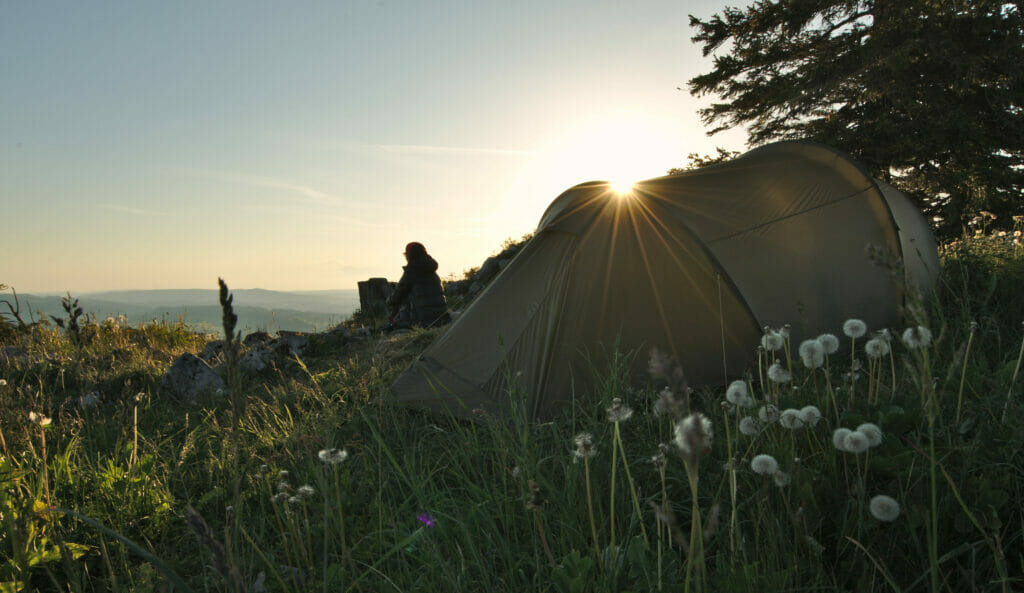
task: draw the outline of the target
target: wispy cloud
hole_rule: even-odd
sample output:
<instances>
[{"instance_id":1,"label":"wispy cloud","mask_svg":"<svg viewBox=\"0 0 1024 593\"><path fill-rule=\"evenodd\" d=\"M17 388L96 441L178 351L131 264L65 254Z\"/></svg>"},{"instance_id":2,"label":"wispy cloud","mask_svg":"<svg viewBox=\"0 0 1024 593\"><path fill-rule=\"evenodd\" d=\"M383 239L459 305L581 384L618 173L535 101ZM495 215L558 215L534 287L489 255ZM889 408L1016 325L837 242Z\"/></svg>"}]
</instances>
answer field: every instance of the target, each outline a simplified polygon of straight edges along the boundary
<instances>
[{"instance_id":1,"label":"wispy cloud","mask_svg":"<svg viewBox=\"0 0 1024 593\"><path fill-rule=\"evenodd\" d=\"M464 147L429 145L399 144L357 144L346 147L357 150L369 150L383 152L406 154L419 154L423 155L440 154L475 155L516 156L535 156L542 153L535 151L513 149L478 147Z\"/></svg>"},{"instance_id":2,"label":"wispy cloud","mask_svg":"<svg viewBox=\"0 0 1024 593\"><path fill-rule=\"evenodd\" d=\"M167 216L167 213L158 211L151 210L106 203L100 203L98 206L105 209L140 216Z\"/></svg>"},{"instance_id":3,"label":"wispy cloud","mask_svg":"<svg viewBox=\"0 0 1024 593\"><path fill-rule=\"evenodd\" d=\"M310 186L288 180L264 176L248 175L229 173L218 173L213 176L219 179L230 182L259 187L282 190L303 197L309 202L334 204L348 201L344 198Z\"/></svg>"}]
</instances>

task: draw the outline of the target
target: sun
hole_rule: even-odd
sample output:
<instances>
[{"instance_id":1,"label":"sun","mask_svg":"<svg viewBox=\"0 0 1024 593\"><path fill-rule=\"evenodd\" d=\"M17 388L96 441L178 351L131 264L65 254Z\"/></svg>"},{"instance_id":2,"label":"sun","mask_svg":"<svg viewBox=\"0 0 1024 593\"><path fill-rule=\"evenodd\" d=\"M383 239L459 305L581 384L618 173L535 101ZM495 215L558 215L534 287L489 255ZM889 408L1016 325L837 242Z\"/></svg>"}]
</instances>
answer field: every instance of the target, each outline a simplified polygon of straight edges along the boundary
<instances>
[{"instance_id":1,"label":"sun","mask_svg":"<svg viewBox=\"0 0 1024 593\"><path fill-rule=\"evenodd\" d=\"M636 180L629 180L622 178L624 179L613 179L609 180L609 186L612 192L618 196L623 197L628 195L633 191Z\"/></svg>"}]
</instances>

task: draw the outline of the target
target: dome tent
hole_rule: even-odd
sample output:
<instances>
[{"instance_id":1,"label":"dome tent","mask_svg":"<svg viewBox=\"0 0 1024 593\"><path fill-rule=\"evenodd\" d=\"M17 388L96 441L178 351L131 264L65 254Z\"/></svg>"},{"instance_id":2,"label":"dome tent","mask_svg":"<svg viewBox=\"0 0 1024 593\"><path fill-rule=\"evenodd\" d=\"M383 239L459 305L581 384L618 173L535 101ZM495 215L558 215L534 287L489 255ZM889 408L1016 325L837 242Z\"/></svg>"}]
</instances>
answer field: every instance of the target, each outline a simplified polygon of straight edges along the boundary
<instances>
[{"instance_id":1,"label":"dome tent","mask_svg":"<svg viewBox=\"0 0 1024 593\"><path fill-rule=\"evenodd\" d=\"M740 376L751 360L765 325L791 324L793 341L837 330L848 317L863 319L870 328L900 326L904 286L892 269L873 263L864 249L872 244L897 257L908 283L928 295L939 271L936 244L924 218L908 199L894 188L872 178L848 157L826 146L804 142L780 142L752 150L731 161L638 183L630 193L616 194L606 182L583 183L564 192L545 211L535 234L497 278L398 378L392 387L397 401L465 416L478 407L498 414L509 407L509 380L517 381L514 392L530 418L547 418L572 399L585 398L591 374L587 357L614 348L637 352L635 372L645 372L647 350L655 346L677 359L691 386L723 384Z\"/></svg>"}]
</instances>

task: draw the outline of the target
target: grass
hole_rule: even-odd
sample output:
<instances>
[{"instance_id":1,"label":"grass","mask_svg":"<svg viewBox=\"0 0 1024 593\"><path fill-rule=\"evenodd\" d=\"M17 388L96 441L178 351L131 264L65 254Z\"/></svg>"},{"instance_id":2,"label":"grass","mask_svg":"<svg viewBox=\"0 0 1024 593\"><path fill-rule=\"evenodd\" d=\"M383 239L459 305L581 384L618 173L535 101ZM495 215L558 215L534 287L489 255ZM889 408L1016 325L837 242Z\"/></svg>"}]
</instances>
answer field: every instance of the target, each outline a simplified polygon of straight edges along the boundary
<instances>
[{"instance_id":1,"label":"grass","mask_svg":"<svg viewBox=\"0 0 1024 593\"><path fill-rule=\"evenodd\" d=\"M647 353L616 353L605 366L594 364L592 403L545 423L528 423L517 410L468 422L394 406L388 398L390 382L436 335L434 329L387 337L312 343L301 360L287 359L257 377L236 377L224 399L190 406L160 397L158 381L177 355L200 350L207 339L176 322L127 327L115 321L82 320L78 340L48 322L6 336L2 345L19 347L26 355L0 364L0 590L121 591L1013 591L1024 587L1024 441L1019 364L1024 328L1024 258L1010 237L982 235L945 247L939 296L922 311L933 338L926 349L909 349L899 340L904 327L892 328L891 357L870 363L862 348L878 327L856 340L859 371L851 384L849 340L839 328L824 328L847 346L811 372L791 344L792 380L771 385L763 369L750 368L746 389L754 407L726 404L724 388L662 394L661 379L633 385L622 360ZM858 454L836 449L833 430L867 423L881 427L882 442ZM781 411L819 406L820 422L795 429L753 419L768 402ZM870 510L880 494L900 505L894 521L878 520ZM699 422L682 420L694 411L709 418L714 435L707 449ZM761 454L776 460L777 472L756 473L750 462ZM614 397L634 413L608 422Z\"/></svg>"}]
</instances>

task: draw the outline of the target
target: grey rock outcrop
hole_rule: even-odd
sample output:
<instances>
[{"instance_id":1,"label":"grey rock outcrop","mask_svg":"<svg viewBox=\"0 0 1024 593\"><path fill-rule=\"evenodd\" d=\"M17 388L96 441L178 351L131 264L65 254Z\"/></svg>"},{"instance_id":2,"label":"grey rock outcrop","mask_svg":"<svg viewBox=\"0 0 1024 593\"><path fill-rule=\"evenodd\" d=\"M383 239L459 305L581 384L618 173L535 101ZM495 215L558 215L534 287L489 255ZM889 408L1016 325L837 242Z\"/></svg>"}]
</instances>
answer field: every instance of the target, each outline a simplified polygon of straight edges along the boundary
<instances>
[{"instance_id":1,"label":"grey rock outcrop","mask_svg":"<svg viewBox=\"0 0 1024 593\"><path fill-rule=\"evenodd\" d=\"M202 359L190 353L185 353L176 359L161 381L160 390L184 401L192 402L199 398L213 396L220 390L226 390L226 385L219 375Z\"/></svg>"},{"instance_id":2,"label":"grey rock outcrop","mask_svg":"<svg viewBox=\"0 0 1024 593\"><path fill-rule=\"evenodd\" d=\"M202 352L198 357L207 362L211 362L223 352L226 346L225 340L215 340L206 344Z\"/></svg>"},{"instance_id":3,"label":"grey rock outcrop","mask_svg":"<svg viewBox=\"0 0 1024 593\"><path fill-rule=\"evenodd\" d=\"M244 372L256 373L265 370L270 364L274 357L274 352L268 347L262 344L246 352L239 361L239 366Z\"/></svg>"}]
</instances>

